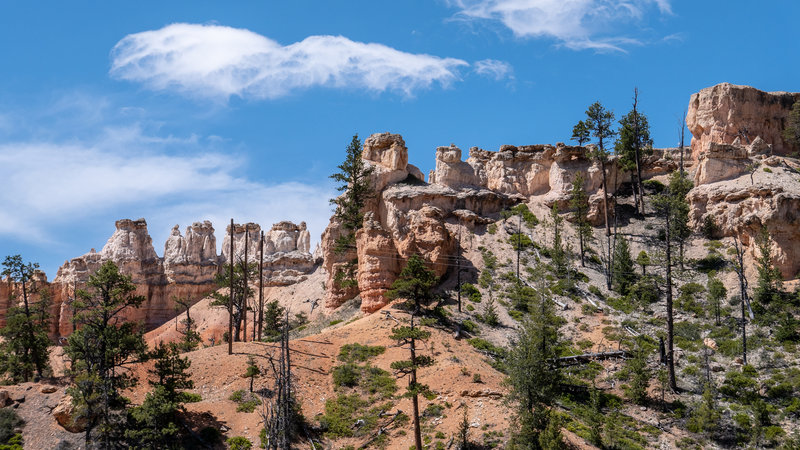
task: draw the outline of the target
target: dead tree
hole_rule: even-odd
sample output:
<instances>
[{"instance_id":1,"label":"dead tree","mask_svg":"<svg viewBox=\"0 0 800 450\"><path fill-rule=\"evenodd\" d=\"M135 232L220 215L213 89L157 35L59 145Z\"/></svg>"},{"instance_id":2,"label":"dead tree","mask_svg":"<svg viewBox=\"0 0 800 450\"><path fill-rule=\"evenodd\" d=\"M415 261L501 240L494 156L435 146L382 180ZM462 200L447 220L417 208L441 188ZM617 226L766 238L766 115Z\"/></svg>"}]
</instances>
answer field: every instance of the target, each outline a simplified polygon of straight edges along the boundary
<instances>
[{"instance_id":1,"label":"dead tree","mask_svg":"<svg viewBox=\"0 0 800 450\"><path fill-rule=\"evenodd\" d=\"M269 450L286 450L290 448L291 438L293 428L297 423L294 411L295 410L291 379L291 361L289 341L289 330L288 325L289 315L287 310L286 319L281 335L279 355L276 362L274 356L270 355L269 360L274 379L274 396L271 402L265 402L265 407L262 416L266 433L265 448Z\"/></svg>"},{"instance_id":2,"label":"dead tree","mask_svg":"<svg viewBox=\"0 0 800 450\"><path fill-rule=\"evenodd\" d=\"M259 255L259 297L257 326L258 330L258 339L261 340L262 338L263 312L264 303L263 302L263 261L264 239L264 234L263 229L260 234Z\"/></svg>"},{"instance_id":3,"label":"dead tree","mask_svg":"<svg viewBox=\"0 0 800 450\"><path fill-rule=\"evenodd\" d=\"M741 301L741 319L742 341L742 349L743 365L747 364L746 318L745 313L745 306L748 302L747 293L747 282L744 271L743 259L744 249L738 237L734 236L734 246L731 250L734 257L733 266L737 274L739 280Z\"/></svg>"},{"instance_id":4,"label":"dead tree","mask_svg":"<svg viewBox=\"0 0 800 450\"><path fill-rule=\"evenodd\" d=\"M228 354L232 355L234 334L233 332L234 322L233 308L234 302L234 247L233 243L234 237L234 221L232 217L230 225L230 254L229 277L230 284L229 289L229 300L228 304L229 320L228 347Z\"/></svg>"}]
</instances>

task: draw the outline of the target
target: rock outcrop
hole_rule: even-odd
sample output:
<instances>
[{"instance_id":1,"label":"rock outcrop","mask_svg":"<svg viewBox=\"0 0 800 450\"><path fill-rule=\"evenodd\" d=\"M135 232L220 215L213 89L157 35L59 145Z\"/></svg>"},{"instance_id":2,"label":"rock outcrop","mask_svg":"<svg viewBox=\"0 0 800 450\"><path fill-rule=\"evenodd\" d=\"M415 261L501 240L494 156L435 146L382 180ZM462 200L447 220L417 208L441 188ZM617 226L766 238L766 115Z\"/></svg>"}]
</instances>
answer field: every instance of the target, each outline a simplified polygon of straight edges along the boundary
<instances>
[{"instance_id":1,"label":"rock outcrop","mask_svg":"<svg viewBox=\"0 0 800 450\"><path fill-rule=\"evenodd\" d=\"M695 178L696 185L687 196L690 206L690 225L698 230L707 218L714 222L721 237L730 236L738 237L744 245L749 247L747 254L748 266L758 254L752 242L762 227L766 227L772 241L773 262L786 279L794 278L800 270L800 248L797 244L800 240L800 187L795 180L800 166L794 161L775 156L765 158L762 154L751 158L746 155L753 149L737 145L711 144L709 151L701 156ZM759 169L754 171L752 181L746 165L759 162L763 167L770 166L769 172Z\"/></svg>"},{"instance_id":2,"label":"rock outcrop","mask_svg":"<svg viewBox=\"0 0 800 450\"><path fill-rule=\"evenodd\" d=\"M181 236L179 225L174 227L164 246L164 257L159 257L156 253L144 219L132 220L124 219L116 222L116 230L100 252L93 251L63 263L51 285L53 296L52 315L54 322L52 332L53 336L68 336L72 331L71 318L73 314L71 303L76 288L84 288L90 276L106 261L114 261L123 273L130 276L137 287L136 294L144 296L145 300L141 307L124 311L125 320L141 322L147 330L154 328L175 316L175 297L197 301L218 287L214 280L221 267L229 261L230 225L223 241L223 254L218 256L213 225L208 221L192 223ZM279 222L264 236L264 286L284 286L303 280L315 267L314 260L309 252L310 236L304 223ZM257 223L234 224L234 261L244 260L245 234L249 237L247 247L247 260L254 263L258 261L261 229ZM0 291L0 298L6 298Z\"/></svg>"},{"instance_id":3,"label":"rock outcrop","mask_svg":"<svg viewBox=\"0 0 800 450\"><path fill-rule=\"evenodd\" d=\"M698 159L701 152L707 149L710 143L725 144L733 144L737 138L747 144L754 141L758 135L764 143L771 145L774 153L778 155L786 155L800 149L794 148L783 139L782 132L786 124L787 117L794 102L800 101L800 93L776 92L766 92L747 86L740 86L723 83L712 87L706 88L691 96L686 120L687 125L693 136L691 143L693 158Z\"/></svg>"},{"instance_id":4,"label":"rock outcrop","mask_svg":"<svg viewBox=\"0 0 800 450\"><path fill-rule=\"evenodd\" d=\"M374 170L371 182L376 195L365 207L364 226L355 235L356 247L339 253L336 249L336 240L342 232L338 221L334 216L322 236L321 249L328 278L326 282L326 306L335 307L360 293L362 311L373 312L388 303L385 294L401 271L405 260L414 254L420 254L428 260L431 268L438 276L444 275L450 266L448 262L455 250L455 241L448 227L450 223L471 226L481 222L481 217L498 212L520 201L522 197L503 194L463 182L455 189L445 185L424 183L417 168L407 164L407 150L401 136L382 132L365 139L363 157ZM460 160L460 149L444 147L441 153L452 152L443 158L448 161ZM355 282L337 282L337 273L344 276Z\"/></svg>"}]
</instances>

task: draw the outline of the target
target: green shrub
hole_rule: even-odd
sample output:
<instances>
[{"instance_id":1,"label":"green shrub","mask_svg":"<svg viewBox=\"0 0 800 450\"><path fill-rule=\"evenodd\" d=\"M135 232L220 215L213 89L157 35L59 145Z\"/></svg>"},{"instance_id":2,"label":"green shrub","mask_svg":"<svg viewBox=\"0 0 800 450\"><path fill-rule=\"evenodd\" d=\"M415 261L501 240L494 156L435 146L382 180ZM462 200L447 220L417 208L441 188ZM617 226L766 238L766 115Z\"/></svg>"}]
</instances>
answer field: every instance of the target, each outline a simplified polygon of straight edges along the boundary
<instances>
[{"instance_id":1,"label":"green shrub","mask_svg":"<svg viewBox=\"0 0 800 450\"><path fill-rule=\"evenodd\" d=\"M497 230L497 225L494 223L492 223L487 226L487 230L488 234L492 235L496 234Z\"/></svg>"},{"instance_id":2,"label":"green shrub","mask_svg":"<svg viewBox=\"0 0 800 450\"><path fill-rule=\"evenodd\" d=\"M506 219L510 218L514 216L521 215L524 222L528 227L532 228L538 224L539 222L538 218L531 212L526 204L521 203L513 207L508 210L501 211L501 218Z\"/></svg>"},{"instance_id":3,"label":"green shrub","mask_svg":"<svg viewBox=\"0 0 800 450\"><path fill-rule=\"evenodd\" d=\"M361 377L361 368L357 365L353 363L346 363L346 364L337 366L333 368L332 374L334 385L338 387L346 386L347 387L354 387L358 385Z\"/></svg>"},{"instance_id":4,"label":"green shrub","mask_svg":"<svg viewBox=\"0 0 800 450\"><path fill-rule=\"evenodd\" d=\"M240 436L229 438L226 442L230 450L249 450L252 448L252 444L247 438Z\"/></svg>"},{"instance_id":5,"label":"green shrub","mask_svg":"<svg viewBox=\"0 0 800 450\"><path fill-rule=\"evenodd\" d=\"M768 167L764 167L763 170L764 172L768 173L772 173L772 170Z\"/></svg>"},{"instance_id":6,"label":"green shrub","mask_svg":"<svg viewBox=\"0 0 800 450\"><path fill-rule=\"evenodd\" d=\"M9 441L17 435L18 428L24 425L24 421L20 418L15 410L8 408L2 408L0 411L0 444L14 444Z\"/></svg>"},{"instance_id":7,"label":"green shrub","mask_svg":"<svg viewBox=\"0 0 800 450\"><path fill-rule=\"evenodd\" d=\"M344 321L340 319L336 319L338 320L333 320L329 322L329 326L333 326L338 324Z\"/></svg>"},{"instance_id":8,"label":"green shrub","mask_svg":"<svg viewBox=\"0 0 800 450\"><path fill-rule=\"evenodd\" d=\"M385 347L381 346L372 346L362 345L358 343L354 343L350 344L346 344L341 347L338 357L339 360L345 362L353 362L357 361L362 362L366 361L385 352Z\"/></svg>"},{"instance_id":9,"label":"green shrub","mask_svg":"<svg viewBox=\"0 0 800 450\"><path fill-rule=\"evenodd\" d=\"M471 301L475 303L480 303L482 299L482 296L480 292L477 287L472 284L468 283L464 283L461 288L461 293L465 296Z\"/></svg>"},{"instance_id":10,"label":"green shrub","mask_svg":"<svg viewBox=\"0 0 800 450\"><path fill-rule=\"evenodd\" d=\"M469 333L473 334L477 334L481 333L476 323L468 319L466 319L462 321L462 328Z\"/></svg>"},{"instance_id":11,"label":"green shrub","mask_svg":"<svg viewBox=\"0 0 800 450\"><path fill-rule=\"evenodd\" d=\"M229 397L229 401L230 400L237 403L239 403L243 401L244 394L248 391L242 390L236 390L238 391L234 391Z\"/></svg>"},{"instance_id":12,"label":"green shrub","mask_svg":"<svg viewBox=\"0 0 800 450\"><path fill-rule=\"evenodd\" d=\"M467 341L471 345L476 349L488 352L496 356L501 357L505 355L505 349L496 346L488 341L484 339L478 338L472 338Z\"/></svg>"},{"instance_id":13,"label":"green shrub","mask_svg":"<svg viewBox=\"0 0 800 450\"><path fill-rule=\"evenodd\" d=\"M369 366L364 367L360 385L368 394L379 394L381 398L389 398L396 392L397 388L396 382L394 376L388 372L380 368L367 365Z\"/></svg>"},{"instance_id":14,"label":"green shrub","mask_svg":"<svg viewBox=\"0 0 800 450\"><path fill-rule=\"evenodd\" d=\"M533 243L529 237L524 233L514 233L509 237L507 242L512 245L515 249L519 246L520 249L525 250L533 245Z\"/></svg>"},{"instance_id":15,"label":"green shrub","mask_svg":"<svg viewBox=\"0 0 800 450\"><path fill-rule=\"evenodd\" d=\"M230 395L229 400L233 401L238 404L237 408L237 412L243 412L252 413L258 405L262 404L260 400L255 394L244 390L237 390Z\"/></svg>"}]
</instances>

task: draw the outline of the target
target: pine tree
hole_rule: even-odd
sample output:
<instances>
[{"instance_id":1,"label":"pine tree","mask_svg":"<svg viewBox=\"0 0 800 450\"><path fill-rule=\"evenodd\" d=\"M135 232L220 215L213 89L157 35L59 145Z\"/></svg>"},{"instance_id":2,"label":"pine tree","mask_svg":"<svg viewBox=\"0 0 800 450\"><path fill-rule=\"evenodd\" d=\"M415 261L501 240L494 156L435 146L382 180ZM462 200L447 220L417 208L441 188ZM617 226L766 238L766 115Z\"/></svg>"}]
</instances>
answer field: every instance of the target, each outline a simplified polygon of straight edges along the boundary
<instances>
[{"instance_id":1,"label":"pine tree","mask_svg":"<svg viewBox=\"0 0 800 450\"><path fill-rule=\"evenodd\" d=\"M627 295L630 287L635 283L637 277L635 271L634 263L631 257L628 243L624 236L619 235L615 246L613 260L613 289L623 295Z\"/></svg>"},{"instance_id":2,"label":"pine tree","mask_svg":"<svg viewBox=\"0 0 800 450\"><path fill-rule=\"evenodd\" d=\"M785 127L783 131L783 138L797 149L800 149L800 101L796 101L793 105L787 119Z\"/></svg>"},{"instance_id":3,"label":"pine tree","mask_svg":"<svg viewBox=\"0 0 800 450\"><path fill-rule=\"evenodd\" d=\"M586 126L597 140L597 148L593 151L591 156L600 164L603 183L603 199L604 221L606 230L607 246L607 254L609 258L606 265L606 280L607 288L610 289L612 284L611 265L611 236L608 203L608 195L610 191L607 180L606 164L608 160L608 153L605 147L605 141L616 135L616 133L612 128L612 124L614 120L614 116L613 112L607 110L598 102L594 102L587 110Z\"/></svg>"},{"instance_id":4,"label":"pine tree","mask_svg":"<svg viewBox=\"0 0 800 450\"><path fill-rule=\"evenodd\" d=\"M508 398L516 410L514 418L518 432L513 436L512 441L522 448L538 448L539 439L551 419L549 409L558 394L561 376L555 361L559 354L560 342L559 332L560 320L555 314L550 293L540 292L538 296L529 298L531 314L524 319L511 346L507 361L508 382L510 389ZM537 272L543 277L541 269Z\"/></svg>"},{"instance_id":5,"label":"pine tree","mask_svg":"<svg viewBox=\"0 0 800 450\"><path fill-rule=\"evenodd\" d=\"M457 442L459 450L469 450L470 446L469 437L469 431L470 425L468 415L469 408L467 404L463 403L462 419L459 423L459 426L457 434Z\"/></svg>"},{"instance_id":6,"label":"pine tree","mask_svg":"<svg viewBox=\"0 0 800 450\"><path fill-rule=\"evenodd\" d=\"M588 128L586 123L581 119L573 128L571 140L577 141L579 146L583 146L583 144L589 141L590 133L591 130Z\"/></svg>"},{"instance_id":7,"label":"pine tree","mask_svg":"<svg viewBox=\"0 0 800 450\"><path fill-rule=\"evenodd\" d=\"M35 283L34 275L39 267L37 263L24 263L20 255L7 256L3 264L2 276L8 277L9 282L20 285L22 297L22 306L11 307L6 314L6 325L0 331L3 341L0 345L0 372L6 373L15 381L28 381L35 375L41 378L49 368L48 349L50 342L47 331L49 323L47 311L50 295L49 291L38 289ZM30 295L39 292L40 296L39 303L32 304ZM9 304L15 304L16 297L12 295Z\"/></svg>"},{"instance_id":8,"label":"pine tree","mask_svg":"<svg viewBox=\"0 0 800 450\"><path fill-rule=\"evenodd\" d=\"M123 429L120 425L124 416L118 413L125 410L128 401L121 394L122 390L135 386L137 381L133 374L123 368L146 357L146 347L141 331L136 329L136 323L121 320L124 309L139 307L144 300L143 296L135 295L135 287L130 277L122 274L113 262L109 261L101 266L96 273L90 276L87 284L88 290L77 290L75 301L77 330L69 336L65 352L72 361L72 368L69 373L73 384L67 389L76 408L76 418L86 420L85 441L88 449L94 445L107 449L118 447Z\"/></svg>"},{"instance_id":9,"label":"pine tree","mask_svg":"<svg viewBox=\"0 0 800 450\"><path fill-rule=\"evenodd\" d=\"M252 394L254 386L254 379L262 374L252 355L249 355L247 361L247 367L245 372L243 376L250 379L250 384L249 389Z\"/></svg>"},{"instance_id":10,"label":"pine tree","mask_svg":"<svg viewBox=\"0 0 800 450\"><path fill-rule=\"evenodd\" d=\"M685 173L679 171L672 174L669 185L666 190L654 198L653 203L657 215L663 220L665 265L667 328L667 337L666 360L669 387L673 390L677 390L674 366L674 322L673 299L673 278L672 274L673 258L672 247L674 243L679 242L682 249L682 236L688 236L688 203L685 197L692 184L686 178Z\"/></svg>"},{"instance_id":11,"label":"pine tree","mask_svg":"<svg viewBox=\"0 0 800 450\"><path fill-rule=\"evenodd\" d=\"M413 255L407 262L399 277L392 285L391 289L387 295L392 299L405 298L413 307L411 313L410 326L400 326L393 329L390 337L397 342L399 347L407 347L410 353L410 359L392 362L391 367L399 376L408 376L408 387L405 396L412 398L415 441L417 448L422 449L422 445L419 412L418 395L425 395L430 392L427 386L417 382L417 369L433 365L433 359L429 356L417 354L417 341L426 341L430 336L430 332L419 328L414 321L416 315L422 313L422 306L428 303L433 297L432 290L437 281L436 275L426 267L424 260L418 255Z\"/></svg>"},{"instance_id":12,"label":"pine tree","mask_svg":"<svg viewBox=\"0 0 800 450\"><path fill-rule=\"evenodd\" d=\"M780 305L783 297L783 280L779 269L775 267L772 261L771 242L769 234L766 227L762 227L756 236L755 240L756 246L759 251L759 255L756 260L756 266L758 275L756 287L753 292L753 298L758 306L765 310L771 306L775 309L774 307Z\"/></svg>"},{"instance_id":13,"label":"pine tree","mask_svg":"<svg viewBox=\"0 0 800 450\"><path fill-rule=\"evenodd\" d=\"M420 255L416 254L410 257L397 280L392 284L391 288L386 294L389 299L406 299L413 307L413 311L420 311L422 307L426 305L432 301L434 297L432 289L439 280L435 273L427 268L425 261Z\"/></svg>"},{"instance_id":14,"label":"pine tree","mask_svg":"<svg viewBox=\"0 0 800 450\"><path fill-rule=\"evenodd\" d=\"M574 209L572 214L572 218L576 228L576 233L579 240L579 246L581 266L585 268L585 251L588 244L592 238L593 229L587 217L589 209L588 196L584 187L585 179L583 173L578 173L572 183L570 206Z\"/></svg>"},{"instance_id":15,"label":"pine tree","mask_svg":"<svg viewBox=\"0 0 800 450\"><path fill-rule=\"evenodd\" d=\"M707 283L707 302L713 309L716 325L720 325L720 311L721 301L727 296L727 290L722 282L713 275L709 276Z\"/></svg>"},{"instance_id":16,"label":"pine tree","mask_svg":"<svg viewBox=\"0 0 800 450\"><path fill-rule=\"evenodd\" d=\"M638 89L635 89L632 110L620 119L619 139L615 142L615 153L620 156L620 164L622 169L628 171L633 175L634 201L640 213L644 214L644 206L641 173L641 160L644 155L652 151L653 142L650 136L649 124L646 116L638 111Z\"/></svg>"},{"instance_id":17,"label":"pine tree","mask_svg":"<svg viewBox=\"0 0 800 450\"><path fill-rule=\"evenodd\" d=\"M279 304L277 300L274 300L266 304L263 316L263 332L265 336L270 337L279 336L284 325L284 318L286 311L284 307Z\"/></svg>"},{"instance_id":18,"label":"pine tree","mask_svg":"<svg viewBox=\"0 0 800 450\"><path fill-rule=\"evenodd\" d=\"M551 252L551 259L557 276L562 277L566 276L568 271L567 257L561 237L563 218L560 217L557 203L554 203L551 209L551 214L553 229L553 244Z\"/></svg>"},{"instance_id":19,"label":"pine tree","mask_svg":"<svg viewBox=\"0 0 800 450\"><path fill-rule=\"evenodd\" d=\"M652 263L646 251L642 250L637 256L636 260L636 264L640 266L642 270L642 276L646 276L646 267Z\"/></svg>"},{"instance_id":20,"label":"pine tree","mask_svg":"<svg viewBox=\"0 0 800 450\"><path fill-rule=\"evenodd\" d=\"M430 356L417 354L417 345L419 341L425 341L430 338L430 332L419 328L414 322L415 312L411 314L410 326L400 326L392 329L391 339L396 340L398 346L408 348L411 357L407 360L395 361L391 363L391 368L401 377L408 376L408 386L404 396L411 398L415 441L416 448L423 448L422 443L418 396L430 394L430 390L427 386L418 382L417 373L418 369L433 365L434 361Z\"/></svg>"},{"instance_id":21,"label":"pine tree","mask_svg":"<svg viewBox=\"0 0 800 450\"><path fill-rule=\"evenodd\" d=\"M339 255L351 252L355 249L356 241L356 233L363 225L364 213L363 209L368 199L374 196L370 177L375 169L362 159L362 147L357 135L354 135L346 150L345 161L338 166L339 172L333 174L329 177L339 183L337 190L343 193L338 197L330 200L330 203L336 206L334 216L341 222L341 235L336 239L334 249ZM357 286L355 275L358 263L357 258L348 261L343 267L338 268L333 280L339 287L348 288Z\"/></svg>"},{"instance_id":22,"label":"pine tree","mask_svg":"<svg viewBox=\"0 0 800 450\"><path fill-rule=\"evenodd\" d=\"M627 361L627 366L631 376L631 380L626 393L629 399L635 403L643 406L647 400L647 390L649 386L652 374L647 365L647 358L650 348L640 337L636 342L633 352L633 357Z\"/></svg>"},{"instance_id":23,"label":"pine tree","mask_svg":"<svg viewBox=\"0 0 800 450\"><path fill-rule=\"evenodd\" d=\"M195 387L188 371L191 364L188 359L180 356L181 347L176 344L159 344L150 354L150 358L154 360L154 367L148 372L157 380L148 382L154 389L147 393L142 405L132 408L128 415L128 424L125 430L125 437L131 448L154 448L175 449L184 448L179 425L178 413L185 410L184 404L200 400L198 396L182 391Z\"/></svg>"},{"instance_id":24,"label":"pine tree","mask_svg":"<svg viewBox=\"0 0 800 450\"><path fill-rule=\"evenodd\" d=\"M186 319L181 319L180 323L183 328L179 330L183 337L180 344L179 344L181 351L187 352L196 349L201 341L201 337L196 330L196 325L195 320L191 318L190 312L191 304L191 299L188 297L172 297L176 305L176 311L184 310L186 315Z\"/></svg>"},{"instance_id":25,"label":"pine tree","mask_svg":"<svg viewBox=\"0 0 800 450\"><path fill-rule=\"evenodd\" d=\"M248 264L246 268L248 272L248 277L245 276L245 266L242 264L234 264L233 277L233 318L234 332L232 337L228 337L235 342L240 341L242 324L243 317L246 313L244 300L253 295L253 290L246 282L247 278L255 274L257 265L253 264ZM230 288L231 284L230 275L231 272L229 264L225 264L220 272L216 276L215 281L220 288ZM231 301L231 297L228 293L218 292L211 293L213 300L210 306L229 308Z\"/></svg>"}]
</instances>

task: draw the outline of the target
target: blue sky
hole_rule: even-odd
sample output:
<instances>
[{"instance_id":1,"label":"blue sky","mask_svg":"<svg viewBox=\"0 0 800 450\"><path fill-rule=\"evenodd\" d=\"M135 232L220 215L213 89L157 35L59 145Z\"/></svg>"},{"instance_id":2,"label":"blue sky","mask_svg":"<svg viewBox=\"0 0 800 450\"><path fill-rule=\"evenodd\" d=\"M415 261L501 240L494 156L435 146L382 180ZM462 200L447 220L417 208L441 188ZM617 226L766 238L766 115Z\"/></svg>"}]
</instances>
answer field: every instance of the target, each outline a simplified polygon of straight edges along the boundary
<instances>
[{"instance_id":1,"label":"blue sky","mask_svg":"<svg viewBox=\"0 0 800 450\"><path fill-rule=\"evenodd\" d=\"M795 30L800 4L793 0L767 2L647 0L541 0L263 1L227 2L13 2L0 3L0 255L19 254L42 265L51 279L63 261L104 245L117 219L145 217L159 255L172 226L210 218L220 239L227 220L256 221L267 227L280 220L307 221L316 242L331 212L326 200L335 192L327 177L335 170L352 135L388 131L404 135L412 162L426 173L433 167L435 146L454 143L466 151L472 145L495 151L500 145L566 142L588 105L598 99L620 116L629 110L633 87L639 87L641 109L649 118L656 147L676 146L680 120L692 92L725 81L770 90L800 91L800 43Z\"/></svg>"}]
</instances>

